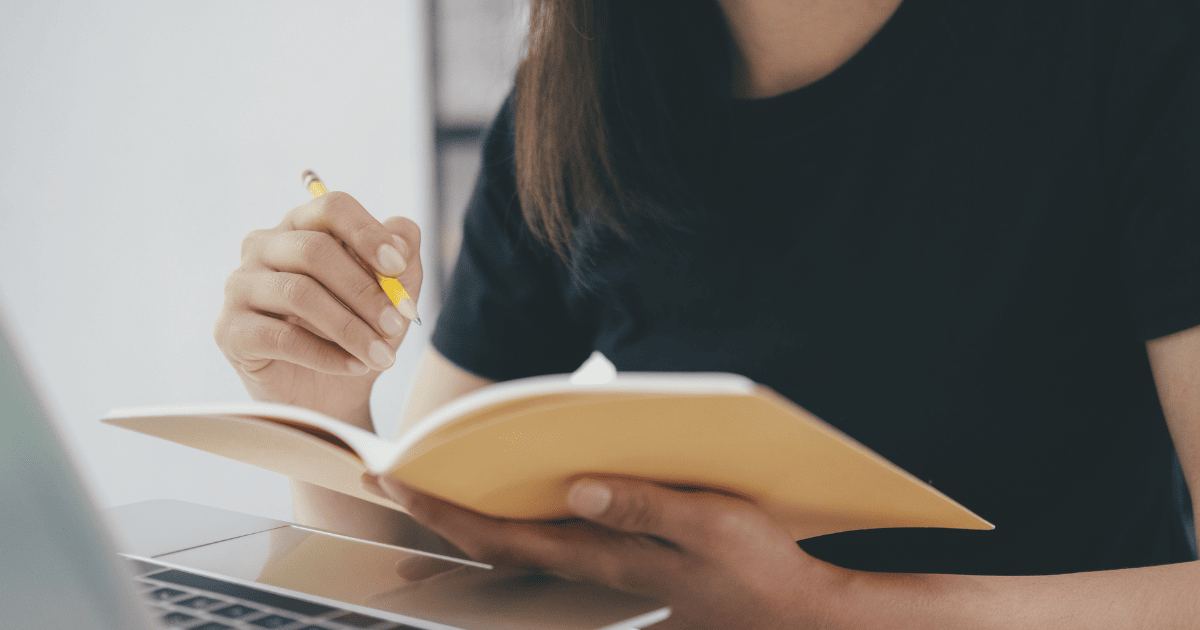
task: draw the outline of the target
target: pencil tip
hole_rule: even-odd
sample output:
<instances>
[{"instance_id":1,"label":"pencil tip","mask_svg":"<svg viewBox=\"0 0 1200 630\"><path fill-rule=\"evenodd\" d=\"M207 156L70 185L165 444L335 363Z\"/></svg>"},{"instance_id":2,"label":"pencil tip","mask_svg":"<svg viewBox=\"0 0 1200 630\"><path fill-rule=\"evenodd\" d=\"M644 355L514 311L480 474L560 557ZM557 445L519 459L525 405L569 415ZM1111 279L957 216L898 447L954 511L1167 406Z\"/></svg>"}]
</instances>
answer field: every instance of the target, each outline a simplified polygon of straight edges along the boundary
<instances>
[{"instance_id":1,"label":"pencil tip","mask_svg":"<svg viewBox=\"0 0 1200 630\"><path fill-rule=\"evenodd\" d=\"M396 305L401 314L406 318L417 323L419 326L421 322L419 314L411 297L403 297Z\"/></svg>"}]
</instances>

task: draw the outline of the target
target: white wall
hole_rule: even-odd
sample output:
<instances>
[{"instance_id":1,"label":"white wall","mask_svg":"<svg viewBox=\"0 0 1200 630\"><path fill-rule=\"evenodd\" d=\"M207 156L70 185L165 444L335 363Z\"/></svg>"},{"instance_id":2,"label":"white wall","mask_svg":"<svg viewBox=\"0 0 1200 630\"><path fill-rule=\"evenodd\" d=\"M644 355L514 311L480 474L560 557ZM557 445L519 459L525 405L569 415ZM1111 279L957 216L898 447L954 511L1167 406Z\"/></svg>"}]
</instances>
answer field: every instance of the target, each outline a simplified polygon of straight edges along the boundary
<instances>
[{"instance_id":1,"label":"white wall","mask_svg":"<svg viewBox=\"0 0 1200 630\"><path fill-rule=\"evenodd\" d=\"M0 289L0 314L14 330L18 347L99 504L109 506L165 496L278 518L291 518L286 478L98 423L105 411L118 406L250 400L211 337L226 277L239 263L240 241L248 231L272 226L308 197L300 182L300 171L312 167L331 188L351 192L379 219L402 213L427 226L430 184L430 122L424 85L425 19L421 1L241 0L99 2L42 0L0 3ZM382 434L391 431L438 305L422 300L426 329L407 339L395 366L378 381L372 406ZM426 283L424 298L438 294Z\"/></svg>"}]
</instances>

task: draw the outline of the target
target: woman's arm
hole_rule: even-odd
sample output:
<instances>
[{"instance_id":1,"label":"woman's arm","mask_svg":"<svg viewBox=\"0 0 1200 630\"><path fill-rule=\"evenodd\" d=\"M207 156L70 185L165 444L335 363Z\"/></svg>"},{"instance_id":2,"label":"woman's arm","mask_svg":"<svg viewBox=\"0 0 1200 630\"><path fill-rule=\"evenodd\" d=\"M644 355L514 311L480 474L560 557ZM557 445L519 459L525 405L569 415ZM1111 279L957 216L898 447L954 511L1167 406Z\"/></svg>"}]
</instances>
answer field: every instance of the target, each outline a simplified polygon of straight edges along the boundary
<instances>
[{"instance_id":1,"label":"woman's arm","mask_svg":"<svg viewBox=\"0 0 1200 630\"><path fill-rule=\"evenodd\" d=\"M494 563L540 568L566 577L656 597L672 606L672 617L654 628L739 628L968 629L1119 629L1200 628L1200 562L1049 576L984 576L869 573L842 569L805 555L775 522L750 503L713 493L679 491L626 479L598 477L578 482L567 495L568 506L588 523L550 524L493 519L416 492L388 479L379 479L373 490L407 507L416 520L434 530L474 558ZM1146 344L1165 415L1195 504L1200 506L1200 326Z\"/></svg>"},{"instance_id":2,"label":"woman's arm","mask_svg":"<svg viewBox=\"0 0 1200 630\"><path fill-rule=\"evenodd\" d=\"M850 625L863 628L1051 628L1060 629L1145 628L1200 628L1200 564L1196 561L1171 565L1051 576L1023 577L996 577L988 576L855 574L849 583L842 611L849 614ZM1200 326L1147 342L1147 350L1165 417L1191 493L1193 509L1200 504Z\"/></svg>"},{"instance_id":3,"label":"woman's arm","mask_svg":"<svg viewBox=\"0 0 1200 630\"><path fill-rule=\"evenodd\" d=\"M496 382L462 370L431 347L424 354L409 392L397 435L401 435L428 414L446 404L470 392Z\"/></svg>"},{"instance_id":4,"label":"woman's arm","mask_svg":"<svg viewBox=\"0 0 1200 630\"><path fill-rule=\"evenodd\" d=\"M402 513L340 493L293 479L291 483L296 523L377 542L440 552L437 539ZM493 382L460 369L431 348L423 356L408 395L399 430L401 434L430 412L467 393ZM358 427L372 432L374 428L369 408L365 407L346 420Z\"/></svg>"}]
</instances>

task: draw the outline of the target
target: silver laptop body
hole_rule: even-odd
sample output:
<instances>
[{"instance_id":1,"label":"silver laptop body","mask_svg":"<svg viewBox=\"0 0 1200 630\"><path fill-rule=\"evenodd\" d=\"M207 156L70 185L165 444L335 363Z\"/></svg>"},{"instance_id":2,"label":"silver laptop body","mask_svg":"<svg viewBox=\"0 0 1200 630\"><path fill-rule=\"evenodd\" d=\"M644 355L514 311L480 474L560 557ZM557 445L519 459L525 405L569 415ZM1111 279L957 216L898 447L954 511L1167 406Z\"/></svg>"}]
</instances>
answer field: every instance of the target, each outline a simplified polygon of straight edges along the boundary
<instances>
[{"instance_id":1,"label":"silver laptop body","mask_svg":"<svg viewBox=\"0 0 1200 630\"><path fill-rule=\"evenodd\" d=\"M0 318L0 606L4 627L30 629L141 630L163 626L202 630L252 629L305 630L397 629L456 630L611 630L646 626L667 618L670 609L646 598L516 570L483 568L449 557L458 567L426 580L409 582L397 577L393 567L401 558L424 552L356 540L280 521L172 500L147 501L98 512L84 490L8 340L6 323Z\"/></svg>"}]
</instances>

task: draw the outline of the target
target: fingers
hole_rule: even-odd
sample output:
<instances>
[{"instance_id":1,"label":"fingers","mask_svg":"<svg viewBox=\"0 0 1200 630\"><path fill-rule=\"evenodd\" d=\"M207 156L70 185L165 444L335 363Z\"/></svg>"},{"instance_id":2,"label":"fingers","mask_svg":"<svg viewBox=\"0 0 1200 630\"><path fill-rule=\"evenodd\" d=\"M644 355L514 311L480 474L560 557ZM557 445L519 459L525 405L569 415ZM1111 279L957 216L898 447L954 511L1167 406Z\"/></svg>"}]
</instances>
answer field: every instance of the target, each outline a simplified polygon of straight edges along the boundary
<instances>
[{"instance_id":1,"label":"fingers","mask_svg":"<svg viewBox=\"0 0 1200 630\"><path fill-rule=\"evenodd\" d=\"M242 312L222 328L224 341L222 346L228 350L228 354L240 364L247 376L254 378L257 371L276 359L303 366L322 373L346 375L360 375L368 372L368 367L333 343L320 338L298 325L253 312Z\"/></svg>"},{"instance_id":2,"label":"fingers","mask_svg":"<svg viewBox=\"0 0 1200 630\"><path fill-rule=\"evenodd\" d=\"M683 561L676 549L647 537L611 533L587 522L549 523L514 521L492 518L415 491L387 477L364 478L363 487L369 491L392 500L403 507L415 520L434 531L474 559L491 564L541 570L569 579L592 582L627 591L649 592L659 588L645 578L659 570L672 571L681 568Z\"/></svg>"},{"instance_id":3,"label":"fingers","mask_svg":"<svg viewBox=\"0 0 1200 630\"><path fill-rule=\"evenodd\" d=\"M694 492L672 489L654 483L618 478L585 478L576 482L568 492L567 500L569 508L581 517L615 530L650 535L688 549L703 550L714 540L734 529L750 530L758 526L758 512L749 501L710 492Z\"/></svg>"},{"instance_id":4,"label":"fingers","mask_svg":"<svg viewBox=\"0 0 1200 630\"><path fill-rule=\"evenodd\" d=\"M639 593L667 601L693 596L697 586L723 592L730 583L741 581L741 592L750 594L773 589L792 592L796 561L806 558L785 531L749 501L717 492L679 490L635 480L601 477L580 480L568 495L573 510L589 519L543 523L492 518L424 494L387 477L368 477L363 486L402 505L415 520L441 535L474 559L499 565L538 569L569 579L599 584L627 592ZM740 577L734 569L746 565L768 568L766 576L742 570ZM423 574L419 565L410 569L413 575Z\"/></svg>"},{"instance_id":5,"label":"fingers","mask_svg":"<svg viewBox=\"0 0 1200 630\"><path fill-rule=\"evenodd\" d=\"M311 275L319 280L339 299L385 336L398 337L404 333L395 324L395 316L386 309L392 302L378 285L375 274L399 278L412 300L395 305L407 321L419 317L415 302L419 295L422 277L420 261L420 230L413 221L399 217L388 218L385 224L378 221L350 195L335 190L289 212L278 228L251 234L246 240L256 240L257 244L243 247L243 264L263 264L273 269ZM289 234L291 241L280 241L275 235ZM269 251L264 246L267 242L275 245Z\"/></svg>"},{"instance_id":6,"label":"fingers","mask_svg":"<svg viewBox=\"0 0 1200 630\"><path fill-rule=\"evenodd\" d=\"M412 220L404 217L394 216L385 219L383 223L387 230L394 235L400 237L404 245L414 251L419 251L421 247L421 234L419 226ZM413 258L410 251L407 255L402 251L409 263L415 262L419 262L419 257Z\"/></svg>"},{"instance_id":7,"label":"fingers","mask_svg":"<svg viewBox=\"0 0 1200 630\"><path fill-rule=\"evenodd\" d=\"M271 270L307 276L317 281L323 288L380 335L392 338L402 335L407 329L407 323L380 287L375 277L356 262L340 242L327 233L307 231L288 231L284 232L268 232L248 238L257 238L259 242L256 248L256 264Z\"/></svg>"},{"instance_id":8,"label":"fingers","mask_svg":"<svg viewBox=\"0 0 1200 630\"><path fill-rule=\"evenodd\" d=\"M407 261L406 271L396 278L401 282L411 297L409 300L402 300L397 306L407 319L420 323L419 314L417 310L415 301L420 294L423 276L423 272L419 253L421 244L421 232L416 223L409 219L402 217L390 217L384 221L384 225L393 236L398 248Z\"/></svg>"},{"instance_id":9,"label":"fingers","mask_svg":"<svg viewBox=\"0 0 1200 630\"><path fill-rule=\"evenodd\" d=\"M250 317L231 322L233 349L245 356L264 357L269 356L315 369L322 365L339 368L329 373L346 374L348 360L353 358L375 370L385 370L395 362L395 353L390 344L377 331L339 301L318 281L307 275L266 271L238 271L231 275L227 283L227 297L253 312L297 317L321 334L327 341L319 340L308 331L285 329ZM386 306L371 309L384 314L378 328L403 333L408 325L385 297ZM328 341L333 343L340 361L329 356ZM245 330L245 326L272 326L270 330L263 331Z\"/></svg>"},{"instance_id":10,"label":"fingers","mask_svg":"<svg viewBox=\"0 0 1200 630\"><path fill-rule=\"evenodd\" d=\"M419 523L432 530L472 558L487 563L528 568L542 569L552 565L555 554L548 544L544 524L495 519L418 492L387 477L363 478L363 488L397 503Z\"/></svg>"},{"instance_id":11,"label":"fingers","mask_svg":"<svg viewBox=\"0 0 1200 630\"><path fill-rule=\"evenodd\" d=\"M414 248L412 244L396 241L390 232L351 196L343 192L332 191L288 213L280 226L289 230L327 232L346 244L350 250L382 275L394 277L404 273Z\"/></svg>"},{"instance_id":12,"label":"fingers","mask_svg":"<svg viewBox=\"0 0 1200 630\"><path fill-rule=\"evenodd\" d=\"M330 374L343 375L365 374L369 368L382 372L395 362L395 348L411 323L391 301L376 278L376 272L400 277L414 300L419 292L422 274L419 260L420 230L413 221L397 217L389 218L387 226L377 221L347 193L331 192L288 213L278 228L252 231L242 243L242 265L226 281L226 306L217 324L218 344L247 371L267 366L273 358ZM417 316L413 302L405 301L409 318Z\"/></svg>"}]
</instances>

